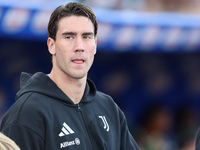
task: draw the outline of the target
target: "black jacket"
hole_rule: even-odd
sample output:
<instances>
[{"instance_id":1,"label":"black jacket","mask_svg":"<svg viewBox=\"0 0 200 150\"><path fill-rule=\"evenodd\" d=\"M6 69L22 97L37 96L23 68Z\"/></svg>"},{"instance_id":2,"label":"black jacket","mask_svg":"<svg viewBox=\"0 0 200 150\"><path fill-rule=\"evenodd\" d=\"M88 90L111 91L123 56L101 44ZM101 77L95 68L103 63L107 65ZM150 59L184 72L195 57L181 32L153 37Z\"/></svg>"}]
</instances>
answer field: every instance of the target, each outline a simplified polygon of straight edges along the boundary
<instances>
[{"instance_id":1,"label":"black jacket","mask_svg":"<svg viewBox=\"0 0 200 150\"><path fill-rule=\"evenodd\" d=\"M16 98L17 100L3 118L0 129L3 133L15 141L22 150L97 150L138 150L139 148L130 133L128 129L125 117L123 113L110 96L97 91L93 83L89 80L88 80L83 98L79 104L74 104L57 86L48 76L42 73L37 73L33 75L22 72L20 85L21 89L17 94Z\"/></svg>"}]
</instances>

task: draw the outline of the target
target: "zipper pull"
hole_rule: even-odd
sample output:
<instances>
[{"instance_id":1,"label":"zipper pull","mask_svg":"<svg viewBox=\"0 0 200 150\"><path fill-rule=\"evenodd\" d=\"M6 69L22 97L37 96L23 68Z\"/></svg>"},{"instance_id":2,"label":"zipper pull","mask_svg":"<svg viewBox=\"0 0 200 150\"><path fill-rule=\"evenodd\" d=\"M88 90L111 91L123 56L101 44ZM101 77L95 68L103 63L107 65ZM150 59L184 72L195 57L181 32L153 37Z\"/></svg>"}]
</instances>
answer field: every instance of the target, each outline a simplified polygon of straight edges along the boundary
<instances>
[{"instance_id":1,"label":"zipper pull","mask_svg":"<svg viewBox=\"0 0 200 150\"><path fill-rule=\"evenodd\" d=\"M76 105L78 106L78 110L81 111L81 108L79 103Z\"/></svg>"}]
</instances>

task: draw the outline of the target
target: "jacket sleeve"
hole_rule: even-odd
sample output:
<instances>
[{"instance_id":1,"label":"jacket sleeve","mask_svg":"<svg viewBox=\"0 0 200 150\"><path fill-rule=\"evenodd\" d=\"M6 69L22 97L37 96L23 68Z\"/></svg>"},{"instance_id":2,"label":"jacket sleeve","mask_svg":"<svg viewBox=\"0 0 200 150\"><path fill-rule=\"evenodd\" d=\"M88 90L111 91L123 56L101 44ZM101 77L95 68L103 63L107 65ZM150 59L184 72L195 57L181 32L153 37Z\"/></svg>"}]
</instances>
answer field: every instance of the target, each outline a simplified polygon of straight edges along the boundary
<instances>
[{"instance_id":1,"label":"jacket sleeve","mask_svg":"<svg viewBox=\"0 0 200 150\"><path fill-rule=\"evenodd\" d=\"M123 112L121 110L121 119L120 117L121 125L121 143L120 150L140 150L139 146L137 144L131 134L128 128L127 122L125 116Z\"/></svg>"},{"instance_id":2,"label":"jacket sleeve","mask_svg":"<svg viewBox=\"0 0 200 150\"><path fill-rule=\"evenodd\" d=\"M44 150L44 142L41 137L40 137L35 133L31 130L23 126L17 125L10 125L10 126L4 129L3 127L2 131L3 133L14 141L19 146L21 150Z\"/></svg>"}]
</instances>

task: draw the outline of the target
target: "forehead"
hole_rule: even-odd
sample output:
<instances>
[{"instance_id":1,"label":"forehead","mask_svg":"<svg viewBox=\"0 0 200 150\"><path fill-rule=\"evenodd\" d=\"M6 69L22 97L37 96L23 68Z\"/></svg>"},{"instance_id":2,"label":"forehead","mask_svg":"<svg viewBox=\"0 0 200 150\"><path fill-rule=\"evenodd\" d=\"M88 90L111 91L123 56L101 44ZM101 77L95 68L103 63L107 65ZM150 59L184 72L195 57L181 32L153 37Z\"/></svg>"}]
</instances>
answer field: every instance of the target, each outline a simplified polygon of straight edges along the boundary
<instances>
[{"instance_id":1,"label":"forehead","mask_svg":"<svg viewBox=\"0 0 200 150\"><path fill-rule=\"evenodd\" d=\"M94 27L90 19L86 17L82 16L69 16L65 17L61 18L61 19L58 23L58 31L65 32L65 31L78 32L82 31L87 32L94 32Z\"/></svg>"}]
</instances>

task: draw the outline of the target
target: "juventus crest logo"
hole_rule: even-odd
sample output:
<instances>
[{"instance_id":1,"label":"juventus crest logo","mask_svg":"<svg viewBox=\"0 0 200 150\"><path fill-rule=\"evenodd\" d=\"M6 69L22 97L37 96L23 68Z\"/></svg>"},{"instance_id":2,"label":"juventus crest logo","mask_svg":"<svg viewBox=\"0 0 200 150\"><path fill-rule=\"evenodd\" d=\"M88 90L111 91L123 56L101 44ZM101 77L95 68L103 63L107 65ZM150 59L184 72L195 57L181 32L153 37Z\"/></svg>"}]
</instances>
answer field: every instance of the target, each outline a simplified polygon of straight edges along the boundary
<instances>
[{"instance_id":1,"label":"juventus crest logo","mask_svg":"<svg viewBox=\"0 0 200 150\"><path fill-rule=\"evenodd\" d=\"M105 117L106 116L98 116L102 121L104 125L104 129L108 132L109 130L109 126L107 121Z\"/></svg>"}]
</instances>

